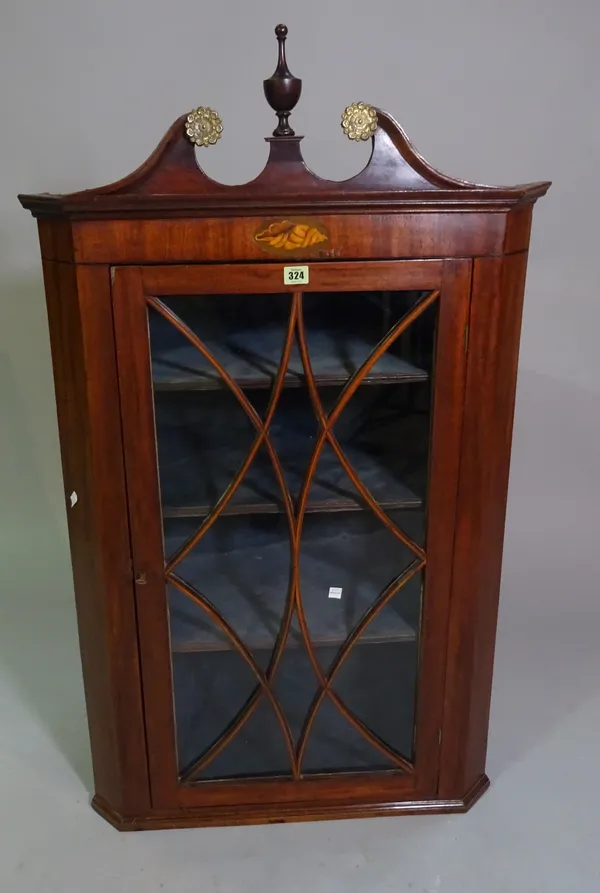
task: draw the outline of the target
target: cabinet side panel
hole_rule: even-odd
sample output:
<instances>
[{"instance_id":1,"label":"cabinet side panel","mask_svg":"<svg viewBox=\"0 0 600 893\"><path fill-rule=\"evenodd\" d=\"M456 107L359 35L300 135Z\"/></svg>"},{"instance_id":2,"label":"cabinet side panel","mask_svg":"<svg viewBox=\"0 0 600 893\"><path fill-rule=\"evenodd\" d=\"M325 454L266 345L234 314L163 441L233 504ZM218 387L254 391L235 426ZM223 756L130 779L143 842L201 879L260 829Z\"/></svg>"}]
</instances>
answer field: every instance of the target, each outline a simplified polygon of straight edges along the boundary
<instances>
[{"instance_id":1,"label":"cabinet side panel","mask_svg":"<svg viewBox=\"0 0 600 893\"><path fill-rule=\"evenodd\" d=\"M128 527L110 292L109 270L104 267L81 267L44 260L44 267L65 493L77 492L77 503L67 510L80 643L96 792L120 811L127 812L149 807L149 793Z\"/></svg>"},{"instance_id":2,"label":"cabinet side panel","mask_svg":"<svg viewBox=\"0 0 600 893\"><path fill-rule=\"evenodd\" d=\"M506 218L506 225L503 254L515 253L529 248L532 220L533 204L526 204L511 211Z\"/></svg>"},{"instance_id":3,"label":"cabinet side panel","mask_svg":"<svg viewBox=\"0 0 600 893\"><path fill-rule=\"evenodd\" d=\"M449 642L439 791L439 797L462 796L484 774L500 580L523 298L527 252L503 258L481 258L474 261L467 378L449 634Z\"/></svg>"},{"instance_id":4,"label":"cabinet side panel","mask_svg":"<svg viewBox=\"0 0 600 893\"><path fill-rule=\"evenodd\" d=\"M73 262L74 258L73 241L70 221L46 220L38 220L38 233L42 258L50 260Z\"/></svg>"}]
</instances>

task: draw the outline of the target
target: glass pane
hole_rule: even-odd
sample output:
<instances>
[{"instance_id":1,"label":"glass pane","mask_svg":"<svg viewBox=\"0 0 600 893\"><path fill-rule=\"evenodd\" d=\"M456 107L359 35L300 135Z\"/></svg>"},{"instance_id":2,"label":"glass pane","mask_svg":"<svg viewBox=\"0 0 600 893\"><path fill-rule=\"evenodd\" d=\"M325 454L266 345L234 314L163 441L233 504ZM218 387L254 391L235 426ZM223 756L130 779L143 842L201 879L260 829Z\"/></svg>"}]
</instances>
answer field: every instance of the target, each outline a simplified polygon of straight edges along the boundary
<instances>
[{"instance_id":1,"label":"glass pane","mask_svg":"<svg viewBox=\"0 0 600 893\"><path fill-rule=\"evenodd\" d=\"M274 776L291 776L290 760L278 721L264 693L260 698L256 708L249 718L219 753L193 779L198 781L231 778L242 778Z\"/></svg>"},{"instance_id":2,"label":"glass pane","mask_svg":"<svg viewBox=\"0 0 600 893\"><path fill-rule=\"evenodd\" d=\"M303 314L311 365L320 382L345 384L371 354L378 343L400 320L424 293L423 292L345 292L328 294L310 293L303 296ZM406 337L404 350L401 342L395 344L382 356L377 370L370 373L364 381L417 381L427 379L427 372L413 362L413 354L406 348Z\"/></svg>"},{"instance_id":3,"label":"glass pane","mask_svg":"<svg viewBox=\"0 0 600 893\"><path fill-rule=\"evenodd\" d=\"M338 772L409 771L413 753L426 523L431 405L437 302L427 291L382 292L176 296L149 300L149 330L154 390L157 454L164 532L165 589L169 612L179 771L183 785L228 778L287 777ZM299 321L289 328L294 301Z\"/></svg>"},{"instance_id":4,"label":"glass pane","mask_svg":"<svg viewBox=\"0 0 600 893\"><path fill-rule=\"evenodd\" d=\"M289 536L285 516L280 514L251 516L244 514L219 518L179 562L173 571L181 581L214 608L231 632L221 630L218 637L225 648L235 647L231 640L234 636L251 652L261 656L273 650L288 596L290 573L290 553ZM190 597L177 590L177 596L171 599L171 610L176 607L176 616L171 621L171 635L180 650L208 649L217 647L213 637L208 639L205 629L205 611ZM167 523L168 533L165 539L167 545L184 537L197 526L195 519L178 519Z\"/></svg>"},{"instance_id":5,"label":"glass pane","mask_svg":"<svg viewBox=\"0 0 600 893\"><path fill-rule=\"evenodd\" d=\"M346 640L366 611L370 609L389 584L407 569L414 557L413 553L370 512L364 511L341 516L336 513L306 515L300 547L300 594L311 642L315 645L341 644ZM388 616L383 624L377 616L369 625L365 635L371 641L394 639L402 641L415 639L415 629L407 624L398 611L394 617Z\"/></svg>"},{"instance_id":6,"label":"glass pane","mask_svg":"<svg viewBox=\"0 0 600 893\"><path fill-rule=\"evenodd\" d=\"M234 720L254 691L257 685L256 677L241 656L237 652L223 651L217 653L197 651L184 652L174 651L172 665L177 737L177 744L180 772L185 773L207 752ZM219 641L219 634L210 619L205 619L206 638L214 631L214 641Z\"/></svg>"},{"instance_id":7,"label":"glass pane","mask_svg":"<svg viewBox=\"0 0 600 893\"><path fill-rule=\"evenodd\" d=\"M347 659L342 665L332 685L333 690L352 713L379 739L391 749L411 762L413 758L414 721L418 649L415 636L401 643L384 640L375 645L369 642L365 633L351 650ZM381 626L385 623L386 615L390 615L393 623L402 609L392 603L381 611ZM394 601L403 602L398 595Z\"/></svg>"},{"instance_id":8,"label":"glass pane","mask_svg":"<svg viewBox=\"0 0 600 893\"><path fill-rule=\"evenodd\" d=\"M154 388L168 390L212 389L226 386L219 372L219 366L242 386L269 387L279 366L284 342L290 295L277 295L204 295L200 298L184 296L162 298L161 303L169 311L177 316L202 342L213 358L213 363L165 316L151 307L149 325Z\"/></svg>"},{"instance_id":9,"label":"glass pane","mask_svg":"<svg viewBox=\"0 0 600 893\"><path fill-rule=\"evenodd\" d=\"M320 706L313 725L302 764L303 774L308 775L324 773L369 771L395 769L395 764L391 759L381 752L343 716L330 700L325 699Z\"/></svg>"},{"instance_id":10,"label":"glass pane","mask_svg":"<svg viewBox=\"0 0 600 893\"><path fill-rule=\"evenodd\" d=\"M294 744L298 745L303 727L312 703L319 691L319 682L313 667L305 644L300 634L292 632L288 638L285 649L273 680L273 692L283 710L290 727Z\"/></svg>"}]
</instances>

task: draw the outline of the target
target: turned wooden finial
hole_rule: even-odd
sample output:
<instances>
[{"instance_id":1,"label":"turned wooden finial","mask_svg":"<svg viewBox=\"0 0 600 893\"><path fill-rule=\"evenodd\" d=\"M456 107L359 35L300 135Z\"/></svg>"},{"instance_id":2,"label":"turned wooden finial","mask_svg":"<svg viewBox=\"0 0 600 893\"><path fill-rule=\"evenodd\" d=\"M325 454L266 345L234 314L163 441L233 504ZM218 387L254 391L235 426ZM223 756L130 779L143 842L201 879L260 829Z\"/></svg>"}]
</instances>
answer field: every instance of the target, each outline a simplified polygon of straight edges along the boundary
<instances>
[{"instance_id":1,"label":"turned wooden finial","mask_svg":"<svg viewBox=\"0 0 600 893\"><path fill-rule=\"evenodd\" d=\"M277 114L279 121L278 125L273 132L273 137L289 137L295 135L294 131L289 125L289 115L297 103L301 93L302 81L291 74L287 65L285 50L285 45L288 29L284 24L278 24L274 30L278 41L278 62L274 74L263 82L265 96L270 106Z\"/></svg>"}]
</instances>

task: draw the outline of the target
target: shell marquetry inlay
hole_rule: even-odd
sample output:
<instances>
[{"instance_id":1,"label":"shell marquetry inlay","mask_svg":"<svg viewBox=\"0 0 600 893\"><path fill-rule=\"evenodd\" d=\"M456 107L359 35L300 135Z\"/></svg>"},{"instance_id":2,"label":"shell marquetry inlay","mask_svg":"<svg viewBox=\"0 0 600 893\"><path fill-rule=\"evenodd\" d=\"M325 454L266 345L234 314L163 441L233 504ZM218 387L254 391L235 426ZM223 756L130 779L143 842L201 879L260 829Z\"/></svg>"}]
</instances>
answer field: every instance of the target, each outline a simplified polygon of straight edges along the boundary
<instances>
[{"instance_id":1,"label":"shell marquetry inlay","mask_svg":"<svg viewBox=\"0 0 600 893\"><path fill-rule=\"evenodd\" d=\"M294 251L305 250L328 240L328 236L323 226L312 222L283 220L269 224L265 227L261 227L254 235L254 239L264 250L268 250L285 253Z\"/></svg>"}]
</instances>

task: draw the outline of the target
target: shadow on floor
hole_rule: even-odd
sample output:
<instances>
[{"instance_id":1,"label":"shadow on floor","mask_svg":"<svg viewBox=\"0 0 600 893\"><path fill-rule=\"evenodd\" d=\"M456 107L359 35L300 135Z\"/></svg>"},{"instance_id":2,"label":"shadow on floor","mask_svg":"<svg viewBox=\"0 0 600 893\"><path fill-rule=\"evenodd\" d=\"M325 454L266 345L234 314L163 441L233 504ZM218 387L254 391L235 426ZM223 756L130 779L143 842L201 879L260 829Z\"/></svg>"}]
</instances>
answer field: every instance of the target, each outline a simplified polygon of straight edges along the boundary
<instances>
[{"instance_id":1,"label":"shadow on floor","mask_svg":"<svg viewBox=\"0 0 600 893\"><path fill-rule=\"evenodd\" d=\"M598 532L600 528L600 478L597 465L600 454L600 395L537 374L522 372L519 383L507 521L490 735L489 774L497 776L535 747L597 691L600 668L598 633L600 626L600 576L598 560Z\"/></svg>"}]
</instances>

